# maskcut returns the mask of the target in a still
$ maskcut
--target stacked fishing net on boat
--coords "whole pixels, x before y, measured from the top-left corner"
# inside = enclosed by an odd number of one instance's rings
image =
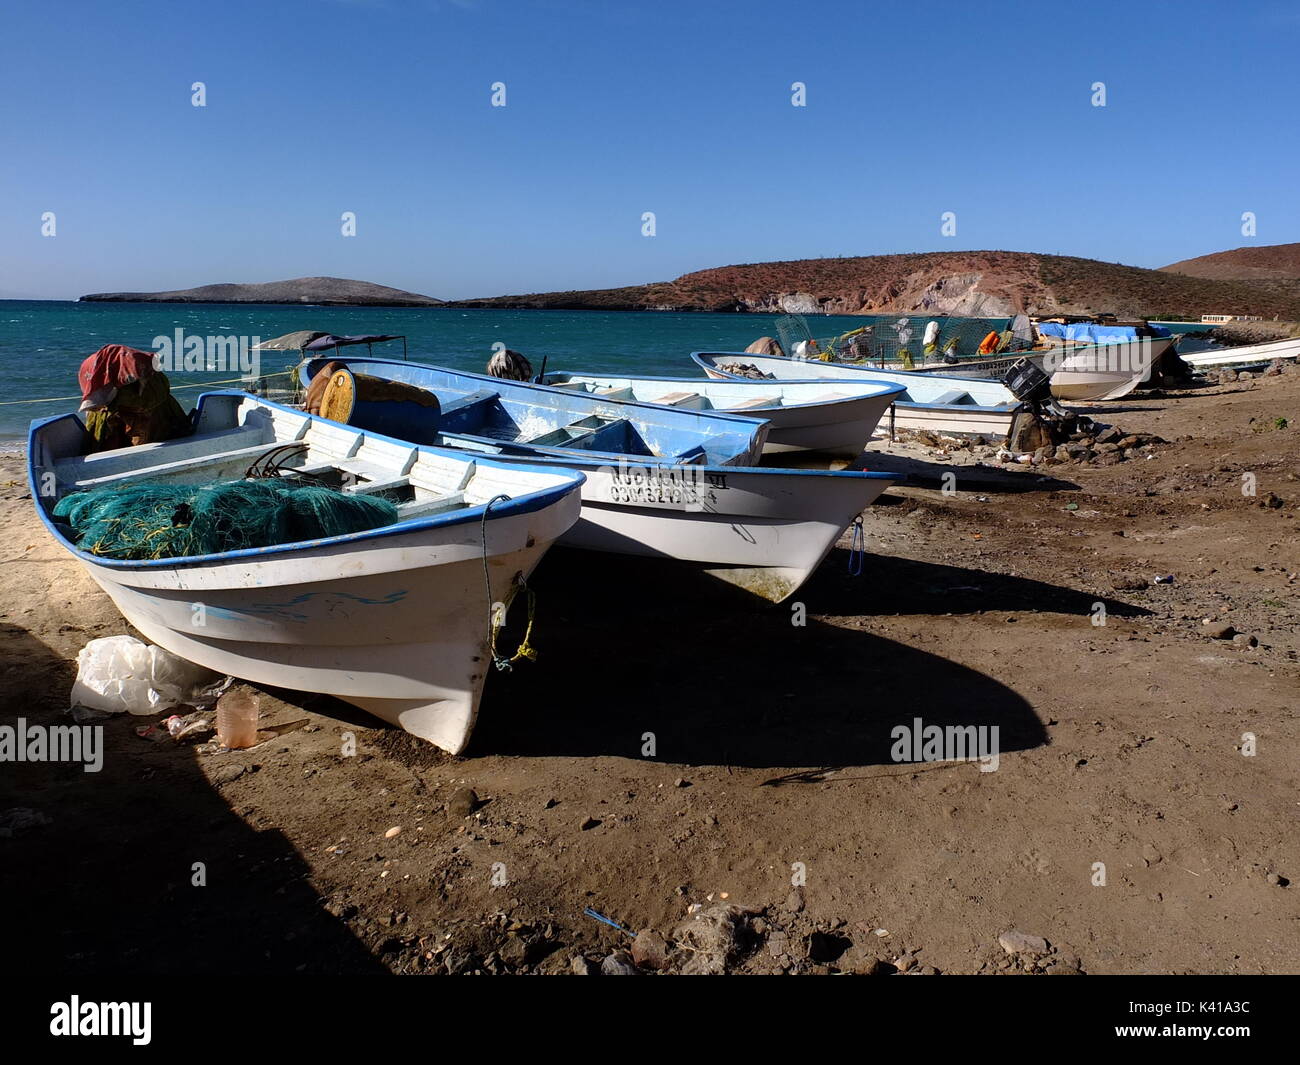
[[[205,555],[245,549],[261,548],[365,531],[397,522],[398,509],[386,499],[349,494],[321,485],[271,478],[198,484],[144,483],[74,492],[58,502],[53,511],[54,518],[71,526],[78,548],[93,554],[127,561]]]

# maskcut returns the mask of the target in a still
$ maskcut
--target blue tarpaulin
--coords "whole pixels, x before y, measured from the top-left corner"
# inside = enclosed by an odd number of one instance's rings
[[[1090,323],[1076,323],[1065,325],[1057,323],[1040,323],[1038,327],[1040,334],[1091,344],[1106,344],[1128,342],[1137,339],[1138,333],[1136,327],[1094,324]],[[1168,331],[1157,327],[1151,327],[1151,332],[1156,335],[1168,335]]]

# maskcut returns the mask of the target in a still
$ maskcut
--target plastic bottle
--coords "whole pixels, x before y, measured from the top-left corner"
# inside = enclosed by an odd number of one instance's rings
[[[260,701],[255,693],[242,688],[226,691],[219,699],[216,706],[217,739],[221,746],[232,749],[241,749],[254,746],[257,742],[257,727],[260,711]]]

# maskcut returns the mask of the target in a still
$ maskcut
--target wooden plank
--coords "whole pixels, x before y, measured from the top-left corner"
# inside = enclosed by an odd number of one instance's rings
[[[739,403],[734,403],[726,409],[730,411],[747,411],[755,407],[781,407],[781,399],[778,395],[758,395],[752,399],[747,399]]]

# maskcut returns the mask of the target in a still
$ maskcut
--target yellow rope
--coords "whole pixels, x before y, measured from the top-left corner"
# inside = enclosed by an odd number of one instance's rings
[[[494,619],[490,635],[490,652],[493,660],[498,669],[506,669],[522,657],[535,662],[539,653],[530,643],[535,617],[536,595],[522,574],[517,574],[509,597]],[[521,588],[527,592],[528,600],[528,617],[526,629],[522,640],[513,656],[507,659],[498,653],[496,644],[498,634],[503,626],[505,617],[510,607]]]

